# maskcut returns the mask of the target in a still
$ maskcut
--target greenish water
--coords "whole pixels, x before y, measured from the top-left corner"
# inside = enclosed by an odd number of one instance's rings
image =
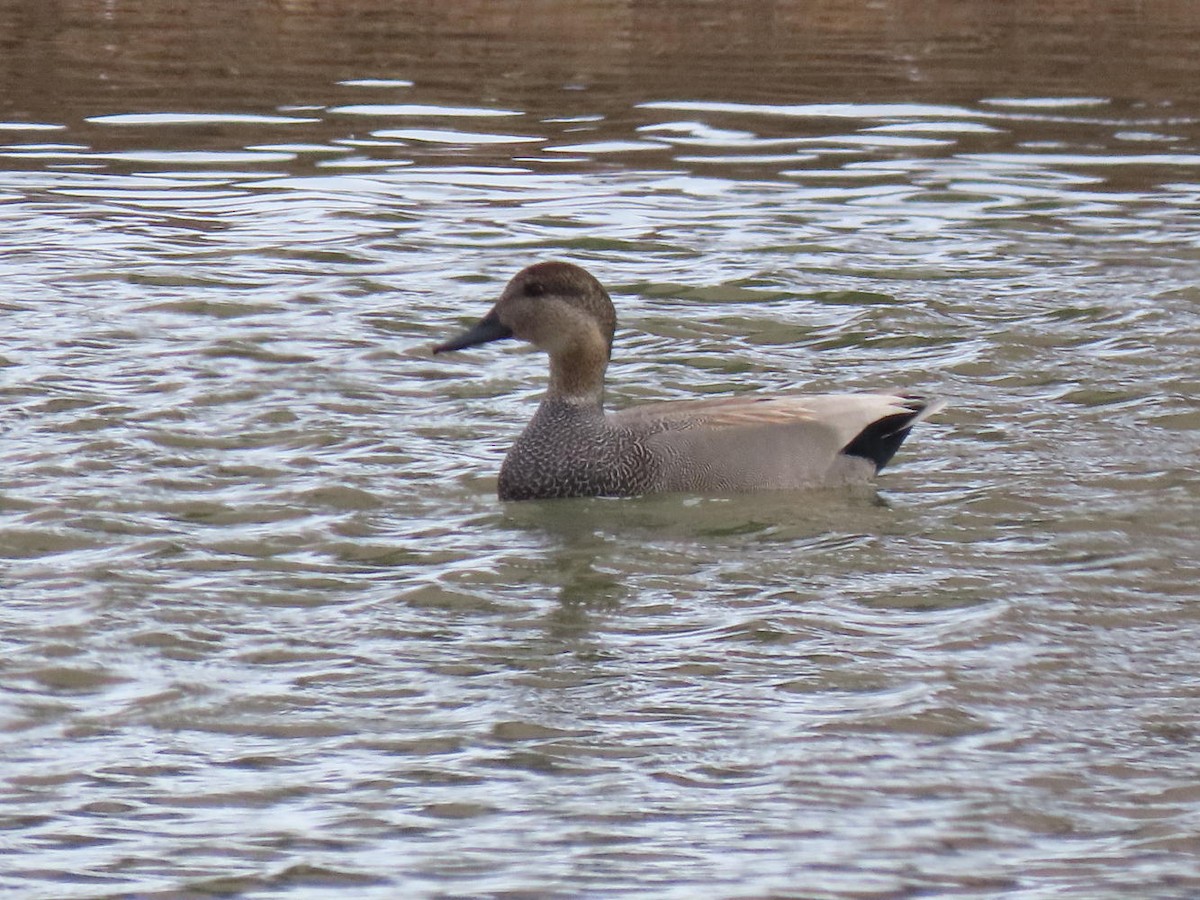
[[[0,890],[29,898],[501,896],[1187,898],[1200,892],[1197,728],[1200,282],[1200,25],[1188,5],[1103,4],[1083,18],[1072,5],[966,3],[937,18],[915,4],[452,4],[426,9],[359,0],[334,6],[0,3],[0,428]],[[612,404],[762,389],[914,389],[948,396],[952,407],[916,431],[874,491],[498,504],[493,494],[500,458],[537,403],[545,358],[503,345],[435,360],[429,345],[482,314],[514,271],[546,257],[580,262],[611,288],[621,321],[609,384]]]

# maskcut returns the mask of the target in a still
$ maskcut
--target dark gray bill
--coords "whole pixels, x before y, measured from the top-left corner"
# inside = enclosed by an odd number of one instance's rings
[[[433,348],[433,354],[458,350],[482,344],[493,341],[512,337],[512,331],[506,326],[502,324],[494,314],[490,313],[471,328],[455,337]]]

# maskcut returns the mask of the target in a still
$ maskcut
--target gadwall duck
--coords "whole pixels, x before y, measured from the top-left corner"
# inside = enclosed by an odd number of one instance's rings
[[[606,414],[603,408],[604,377],[617,321],[611,298],[599,282],[583,268],[564,262],[546,262],[529,266],[513,277],[490,312],[471,329],[433,348],[436,354],[512,337],[527,341],[550,354],[549,387],[535,414],[506,455],[499,474],[498,495],[503,500],[589,496],[626,496],[660,492],[728,493],[837,486],[869,481],[892,457],[915,424],[942,408],[941,400],[905,394],[753,395],[650,403]]]

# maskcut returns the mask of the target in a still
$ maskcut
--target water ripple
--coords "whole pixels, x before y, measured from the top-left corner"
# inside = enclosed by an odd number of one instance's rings
[[[217,94],[210,108],[152,91],[83,108],[30,106],[29,122],[1,122],[0,225],[4,228],[0,523],[5,755],[3,810],[16,847],[0,885],[27,896],[282,892],[356,895],[790,894],[803,882],[806,896],[1189,893],[1200,873],[1185,862],[1198,800],[1188,761],[1194,735],[1196,449],[1196,104],[1135,103],[1082,82],[1071,95],[1001,97],[978,83],[973,52],[952,89],[926,92],[920,54],[900,96],[876,85],[858,102],[825,102],[790,83],[742,91],[728,69],[705,93],[687,94],[666,73],[671,36],[622,75],[607,56],[568,56],[530,20],[514,84],[413,53],[331,64],[316,83],[270,53],[288,79],[254,104]],[[495,472],[545,384],[545,358],[512,345],[434,359],[430,344],[485,312],[513,271],[546,256],[584,263],[610,287],[621,321],[609,375],[611,404],[759,390],[912,388],[948,395],[952,406],[912,436],[874,492],[496,504]],[[455,21],[436,39],[505,51],[484,12],[474,39]]]

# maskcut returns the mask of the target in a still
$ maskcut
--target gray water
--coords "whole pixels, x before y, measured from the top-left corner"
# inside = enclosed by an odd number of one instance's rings
[[[20,898],[364,897],[1194,897],[1200,894],[1200,626],[1197,613],[1200,403],[1200,17],[1190,3],[680,3],[220,4],[0,2],[0,641],[0,892]],[[952,406],[914,433],[874,491],[499,504],[495,472],[544,385],[545,357],[505,344],[433,359],[429,345],[482,314],[515,270],[548,257],[578,262],[610,286],[620,316],[609,403],[757,391],[912,389],[947,396]]]

